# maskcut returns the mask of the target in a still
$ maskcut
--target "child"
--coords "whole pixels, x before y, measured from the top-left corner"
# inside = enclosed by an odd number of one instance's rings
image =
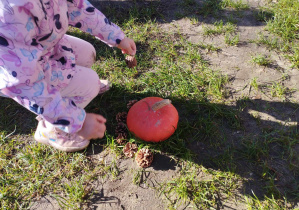
[[[24,107],[38,115],[39,123],[34,137],[38,142],[50,145],[59,150],[70,152],[78,151],[87,147],[91,139],[102,138],[106,129],[106,119],[100,115],[85,112],[84,108],[93,98],[109,89],[109,83],[105,80],[99,80],[98,75],[91,69],[96,53],[94,48],[89,42],[65,34],[69,25],[76,27],[93,35],[112,47],[116,46],[125,54],[136,55],[136,46],[134,41],[126,37],[119,27],[109,21],[101,12],[96,9],[86,0],[0,0],[0,94],[13,99]]]

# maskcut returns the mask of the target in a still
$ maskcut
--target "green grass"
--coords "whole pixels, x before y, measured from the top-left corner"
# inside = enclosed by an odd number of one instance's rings
[[[257,92],[259,89],[259,85],[257,81],[257,80],[256,76],[255,79],[254,77],[250,83],[251,88],[252,86]]]
[[[103,178],[112,178],[116,176],[115,172],[117,169],[114,163],[108,164],[104,162],[97,161],[87,158],[84,152],[78,153],[69,153],[61,152],[49,147],[33,142],[25,141],[21,141],[19,135],[12,138],[6,138],[6,133],[2,132],[0,136],[0,145],[1,149],[0,158],[0,169],[1,173],[0,184],[0,196],[1,198],[0,205],[2,209],[20,209],[28,207],[32,200],[48,194],[53,197],[56,197],[61,206],[73,209],[80,209],[80,206],[85,203],[88,198],[92,195],[92,182],[100,177]]]
[[[170,209],[176,209],[188,204],[195,209],[212,209],[220,207],[230,201],[245,205],[249,209],[292,209],[298,203],[299,193],[299,161],[297,149],[299,134],[297,128],[275,124],[271,127],[264,127],[265,120],[260,116],[260,112],[266,113],[270,110],[278,117],[275,107],[280,106],[292,109],[295,115],[298,110],[298,103],[277,103],[275,97],[283,98],[288,92],[281,81],[276,81],[265,87],[259,83],[257,78],[252,79],[249,85],[257,91],[263,91],[267,97],[272,97],[273,101],[263,101],[263,105],[254,100],[244,99],[228,100],[229,92],[227,88],[231,78],[212,68],[201,52],[205,50],[216,54],[222,50],[218,46],[201,42],[196,44],[189,42],[186,36],[179,30],[164,32],[159,28],[160,22],[156,19],[163,18],[158,9],[160,3],[150,2],[147,7],[139,6],[136,1],[127,12],[115,7],[107,7],[105,13],[109,15],[116,14],[115,18],[128,36],[135,40],[138,48],[137,55],[138,67],[131,69],[126,66],[123,55],[117,50],[113,50],[90,36],[75,29],[70,29],[69,34],[88,40],[97,48],[97,61],[93,67],[100,77],[108,79],[113,83],[112,90],[98,97],[87,107],[88,111],[104,115],[108,119],[106,138],[92,143],[86,151],[75,153],[64,153],[33,142],[32,134],[36,125],[35,116],[7,99],[0,98],[0,209],[26,209],[38,198],[48,195],[56,199],[62,209],[81,209],[90,202],[96,190],[93,184],[98,180],[118,180],[122,171],[118,164],[122,159],[122,147],[116,143],[114,130],[117,123],[115,117],[118,112],[128,111],[126,105],[131,99],[141,99],[148,96],[157,96],[171,99],[180,114],[179,126],[174,135],[168,140],[157,144],[144,142],[130,135],[128,140],[137,143],[139,148],[147,146],[157,154],[165,154],[175,160],[176,166],[180,168],[174,178],[158,183],[154,188]],[[295,65],[297,57],[295,45],[298,38],[294,35],[296,31],[296,16],[294,20],[284,19],[295,26],[288,28],[282,35],[278,32],[283,27],[265,14],[261,14],[260,20],[268,21],[269,30],[280,38],[262,36],[260,44],[267,44],[273,50],[278,48],[289,56]],[[204,26],[204,35],[224,35],[226,44],[238,46],[237,23],[224,19],[214,21],[214,26]],[[203,2],[204,13],[211,15],[227,9],[241,12],[249,7],[241,1],[228,1],[208,0]],[[281,1],[269,10],[275,18],[281,6],[284,13],[290,10],[289,6],[296,8],[296,2]],[[144,182],[144,174],[148,170],[130,170],[133,175],[132,183],[137,187]],[[252,56],[252,62],[263,67],[272,63],[263,55]],[[249,135],[243,135],[248,120],[256,122],[257,127]],[[187,8],[198,6],[194,0],[181,1],[180,6]],[[93,154],[103,153],[103,159],[93,158]],[[253,110],[252,115],[246,113],[247,108]],[[257,187],[257,193],[250,188]],[[106,161],[105,156],[109,156],[109,162]],[[287,40],[286,45],[280,40]]]
[[[222,49],[211,44],[206,44],[202,43],[198,45],[200,46],[200,48],[204,49],[209,52],[217,52],[221,50]]]
[[[245,10],[249,9],[249,5],[245,3],[241,0],[233,1],[235,0],[223,0],[222,3],[222,7],[225,8],[232,8],[236,10]]]
[[[252,56],[252,58],[251,62],[252,62],[258,65],[263,66],[269,66],[271,64],[271,60],[264,55],[255,55],[257,56]]]
[[[276,97],[283,98],[287,92],[287,88],[285,87],[280,83],[274,82],[271,86],[271,93],[272,97]]]
[[[237,46],[239,44],[239,40],[240,38],[239,34],[235,35],[231,36],[233,35],[226,34],[225,37],[225,43],[229,46]]]
[[[267,12],[261,13],[263,17],[257,17],[260,19],[264,19],[267,23],[266,29],[275,36],[265,37],[264,35],[261,39],[257,40],[258,43],[262,43],[267,45],[272,48],[277,49],[284,53],[284,54],[292,63],[294,67],[299,68],[299,56],[298,43],[299,37],[298,33],[299,29],[299,18],[298,14],[299,6],[299,2],[290,0],[282,0],[275,3],[271,4],[263,11]]]
[[[183,206],[187,203],[191,201],[194,206],[194,208],[199,209],[203,208],[205,209],[210,208],[214,206],[221,205],[219,202],[219,196],[224,197],[227,199],[233,196],[234,192],[237,188],[238,177],[234,174],[228,173],[219,173],[211,170],[207,170],[196,165],[186,163],[188,164],[184,165],[179,177],[173,179],[159,185],[158,190],[161,191],[161,195],[165,196],[170,202],[169,209],[177,209]],[[199,176],[201,172],[207,176],[204,178]],[[180,202],[176,202],[179,197]]]
[[[228,22],[224,24],[222,20],[220,21],[216,21],[212,27],[210,26],[204,26],[203,29],[203,34],[207,36],[215,35],[226,34],[231,34],[235,32],[236,32],[236,25],[229,22]]]
[[[241,11],[249,9],[249,8],[248,4],[241,0],[207,0],[203,2],[203,5],[201,11],[199,12],[205,16],[205,17],[209,15],[215,16],[217,17],[221,16],[221,11],[229,9],[230,10],[236,11],[237,16],[240,16],[241,12],[240,14]]]

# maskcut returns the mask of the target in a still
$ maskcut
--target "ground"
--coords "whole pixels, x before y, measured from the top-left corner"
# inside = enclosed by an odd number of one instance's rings
[[[217,128],[211,131],[217,134],[211,136],[195,132],[185,136],[200,140],[187,142],[181,145],[193,153],[190,167],[186,162],[187,158],[176,153],[160,150],[155,153],[152,166],[143,170],[137,166],[133,158],[126,158],[123,154],[111,152],[111,147],[105,148],[99,146],[95,143],[87,149],[86,156],[94,163],[104,163],[104,165],[116,165],[117,171],[108,178],[99,176],[92,181],[88,187],[88,199],[80,205],[80,209],[142,209],[146,210],[173,209],[205,209],[207,203],[198,206],[191,202],[197,197],[187,193],[185,198],[180,192],[179,181],[186,179],[190,185],[186,185],[187,189],[195,191],[204,189],[221,188],[221,180],[225,179],[237,187],[224,187],[225,195],[221,195],[217,198],[206,196],[215,202],[214,209],[248,209],[257,203],[247,201],[246,198],[256,198],[262,202],[266,200],[265,195],[271,200],[270,194],[277,196],[277,203],[281,202],[281,197],[291,201],[285,205],[289,209],[299,208],[298,203],[298,165],[299,145],[297,131],[299,117],[298,104],[299,94],[297,90],[297,83],[299,79],[299,72],[297,68],[293,67],[291,61],[280,52],[257,42],[262,33],[267,37],[266,22],[257,20],[256,15],[268,1],[252,0],[243,1],[249,8],[240,11],[233,8],[221,9],[221,18],[214,15],[205,15],[203,11],[205,1],[171,1],[163,0],[159,1],[91,1],[106,14],[112,13],[118,9],[132,8],[137,5],[148,8],[153,2],[157,4],[156,12],[161,14],[156,20],[158,29],[161,33],[174,34],[179,33],[185,40],[192,44],[196,44],[203,59],[212,70],[228,77],[225,86],[225,97],[208,105],[200,103],[198,110],[192,110],[185,116],[184,108],[189,103],[181,98],[174,102],[178,109],[181,118],[186,120],[180,121],[179,126],[183,127],[188,120],[192,122],[194,116],[201,112],[207,114],[206,110],[231,110],[238,111],[237,117],[243,126],[231,126],[230,118],[221,118],[222,112],[214,118],[221,117],[220,121],[215,121]],[[226,33],[208,34],[208,29],[212,29],[217,21],[223,17],[235,19],[236,27],[230,36],[239,38],[237,44],[230,44]],[[30,208],[35,210],[50,209],[62,209],[67,208],[51,192],[34,199]],[[213,144],[213,138],[216,139],[218,130],[227,143],[217,146]],[[261,57],[267,58],[269,62],[265,65],[260,65],[252,59]],[[207,184],[208,188],[189,188],[197,181]],[[216,125],[194,123],[200,133],[202,128]],[[292,156],[282,155],[288,148],[292,150]],[[146,48],[136,41],[137,46],[141,46],[140,52],[142,56]],[[177,191],[170,191],[172,185],[177,187]],[[282,136],[289,137],[290,141],[282,140]],[[94,103],[89,109],[97,110]],[[228,175],[232,170],[235,175]],[[233,159],[223,161],[226,157]],[[30,120],[34,121],[34,117],[30,116]],[[187,197],[186,202],[180,201]],[[284,206],[278,205],[280,210]],[[110,124],[111,131],[114,125]]]

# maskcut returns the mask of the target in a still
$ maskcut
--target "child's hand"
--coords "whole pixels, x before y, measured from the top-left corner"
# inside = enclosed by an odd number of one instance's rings
[[[106,120],[103,116],[96,114],[90,113],[86,113],[86,117],[82,128],[77,134],[85,139],[89,140],[92,139],[103,138],[104,134],[106,130],[106,124],[105,126]]]
[[[125,37],[120,43],[117,47],[122,50],[122,52],[123,54],[134,55],[136,54],[136,47],[135,43],[132,39]]]

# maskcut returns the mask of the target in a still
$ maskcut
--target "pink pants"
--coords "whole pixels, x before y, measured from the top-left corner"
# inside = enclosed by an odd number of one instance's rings
[[[96,52],[94,47],[90,43],[86,41],[73,36],[65,35],[72,46],[73,51],[76,57],[76,72],[73,77],[68,86],[61,91],[62,97],[72,98],[76,105],[84,109],[99,93],[101,85],[98,74],[93,70],[92,71],[91,67],[95,61],[96,57]]]

